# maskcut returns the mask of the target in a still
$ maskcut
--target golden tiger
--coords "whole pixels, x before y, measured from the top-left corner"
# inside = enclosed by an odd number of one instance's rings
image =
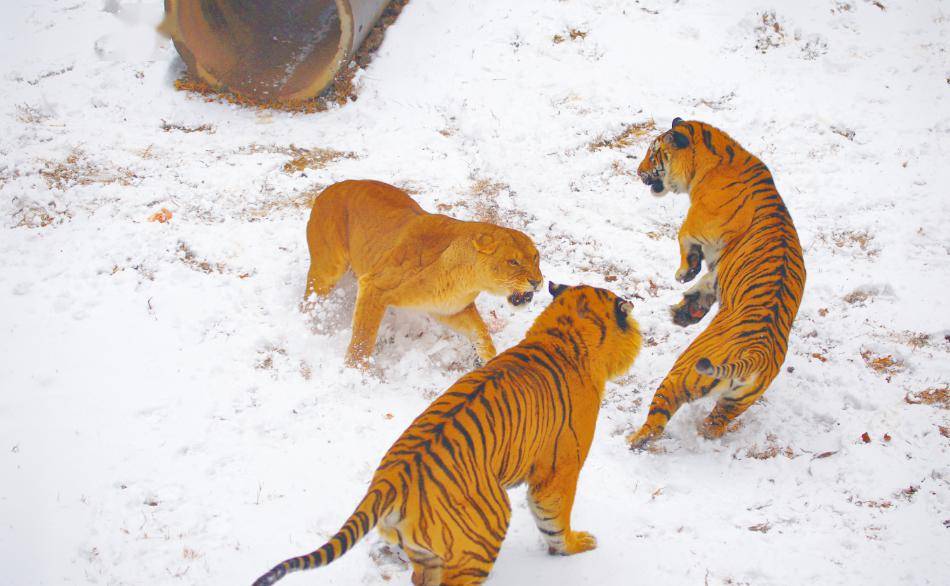
[[[402,190],[379,181],[351,180],[330,185],[315,199],[307,226],[307,238],[311,261],[306,283],[305,307],[311,295],[326,296],[350,267],[359,281],[351,341],[347,353],[347,365],[365,366],[374,349],[377,333],[387,306],[412,308],[428,312],[433,318],[470,339],[482,361],[490,360],[496,352],[487,328],[473,301],[481,291],[507,296],[512,305],[528,303],[542,282],[538,251],[529,237],[522,232],[485,223],[460,221],[440,214],[428,214]]]
[[[689,193],[690,208],[678,235],[682,263],[674,276],[680,283],[692,280],[700,271],[704,258],[709,271],[672,308],[673,322],[684,327],[699,322],[718,300],[720,309],[710,324],[684,351],[653,396],[647,419],[641,429],[627,438],[633,448],[638,448],[660,435],[671,417],[681,405],[715,391],[721,393],[711,413],[705,419],[700,430],[706,438],[720,437],[727,429],[727,425],[761,396],[779,372],[786,354],[789,333],[802,298],[805,276],[803,254],[796,230],[766,165],[723,132],[705,123],[675,119],[671,129],[656,138],[638,168],[639,177],[659,197],[670,191]]]
[[[413,566],[412,583],[417,586],[465,586],[483,584],[491,570],[508,527],[512,509],[505,489],[527,482],[529,506],[552,554],[571,555],[595,548],[595,537],[572,528],[570,521],[578,477],[591,444],[606,381],[625,373],[633,363],[642,344],[638,325],[631,315],[632,303],[606,290],[585,286],[569,286],[549,284],[554,300],[537,318],[520,343],[459,380],[425,410],[398,439],[383,458],[360,505],[328,543],[308,554],[283,561],[254,582],[254,586],[269,586],[290,572],[324,566],[342,555],[375,526],[386,540],[401,547]]]

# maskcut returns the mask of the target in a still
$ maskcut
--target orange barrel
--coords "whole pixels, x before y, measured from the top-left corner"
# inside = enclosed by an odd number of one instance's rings
[[[165,0],[165,19],[158,29],[172,38],[190,73],[215,88],[225,90],[257,102],[293,103],[315,97],[330,84],[338,70],[349,62],[387,5],[389,0]]]

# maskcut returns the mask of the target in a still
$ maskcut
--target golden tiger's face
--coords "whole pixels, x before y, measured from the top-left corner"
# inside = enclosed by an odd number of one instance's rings
[[[544,280],[539,265],[539,252],[530,238],[520,231],[499,227],[494,234],[482,241],[490,244],[480,246],[479,262],[482,266],[482,273],[487,273],[492,282],[485,289],[497,295],[507,296],[507,300],[514,306],[524,305],[530,302]]]
[[[689,179],[692,175],[691,165],[692,161],[690,154],[692,147],[689,133],[682,131],[688,127],[688,123],[676,118],[671,129],[659,135],[651,144],[646,154],[638,167],[638,175],[643,182],[651,188],[651,193],[659,198],[670,191],[681,193],[688,190]]]
[[[640,351],[641,337],[638,324],[632,315],[633,303],[608,290],[584,285],[576,286],[560,285],[550,282],[549,291],[555,299],[536,321],[532,328],[572,327],[582,333],[587,350],[605,367],[608,380],[623,375],[632,365]]]

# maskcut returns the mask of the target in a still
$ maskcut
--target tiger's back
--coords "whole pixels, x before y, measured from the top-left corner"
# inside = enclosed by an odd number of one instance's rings
[[[640,349],[640,333],[630,314],[630,303],[605,290],[582,286],[551,288],[556,299],[541,313],[523,341],[455,383],[416,418],[385,455],[360,506],[331,541],[310,554],[285,561],[256,581],[255,586],[270,585],[289,571],[322,566],[341,555],[375,525],[385,539],[403,548],[413,565],[413,584],[457,586],[483,583],[492,567],[508,527],[512,509],[505,489],[527,482],[529,505],[552,553],[569,555],[592,549],[597,543],[590,534],[572,530],[570,520],[577,480],[591,444],[605,382],[627,371]]]

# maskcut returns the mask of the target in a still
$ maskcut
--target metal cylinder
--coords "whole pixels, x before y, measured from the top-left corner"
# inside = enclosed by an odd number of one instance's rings
[[[165,19],[158,29],[170,36],[191,74],[217,89],[225,90],[257,102],[293,103],[315,97],[330,84],[336,73],[353,57],[390,0],[165,0]]]

